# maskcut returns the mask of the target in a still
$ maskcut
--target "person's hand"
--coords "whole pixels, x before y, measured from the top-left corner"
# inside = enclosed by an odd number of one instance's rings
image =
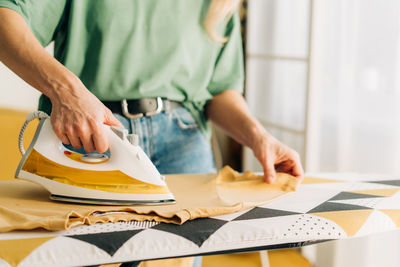
[[[276,171],[281,172],[287,173],[296,177],[302,180],[304,174],[298,153],[280,142],[275,138],[269,134],[265,131],[253,139],[253,143],[251,147],[255,156],[259,161],[263,168],[265,180],[268,183],[273,183],[276,177]]]
[[[75,148],[79,148],[83,147],[87,152],[91,152],[96,151],[100,153],[107,151],[109,147],[108,138],[103,128],[103,124],[124,127],[115,117],[110,110],[103,105],[103,103],[87,90],[81,81],[78,78],[70,90],[65,89],[60,94],[51,96],[52,107],[51,120],[54,131],[60,140],[65,144],[70,144]]]

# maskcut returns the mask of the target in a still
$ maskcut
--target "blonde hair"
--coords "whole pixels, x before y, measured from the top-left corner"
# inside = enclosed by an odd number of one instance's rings
[[[228,21],[228,20],[239,6],[242,0],[211,0],[211,1],[207,15],[204,21],[204,26],[208,34],[212,40],[221,43],[228,41],[226,37],[220,35],[217,31],[218,26],[223,20]]]

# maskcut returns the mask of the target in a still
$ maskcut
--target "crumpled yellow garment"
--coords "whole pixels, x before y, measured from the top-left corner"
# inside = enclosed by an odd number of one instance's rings
[[[225,166],[218,174],[216,178],[217,192],[219,197],[225,204],[230,205],[238,202],[253,203],[256,205],[259,203],[265,203],[266,201],[270,201],[287,193],[295,191],[300,182],[300,180],[288,174],[282,173],[278,173],[276,181],[271,184],[267,184],[264,180],[264,175],[257,175],[249,171],[247,171],[242,175],[232,169],[228,166]]]
[[[14,230],[42,228],[49,230],[64,230],[78,225],[111,222],[136,220],[141,221],[147,220],[170,223],[181,224],[188,220],[225,214],[235,212],[268,202],[285,193],[294,189],[294,185],[299,181],[293,177],[285,178],[284,186],[268,185],[255,175],[245,174],[242,178],[235,180],[228,178],[233,175],[238,178],[238,174],[227,166],[218,174],[206,174],[190,175],[186,174],[176,175],[167,175],[166,180],[169,187],[178,202],[173,205],[145,206],[112,206],[82,205],[56,202],[49,200],[49,193],[41,186],[22,180],[0,181],[0,233]],[[255,191],[258,198],[252,197],[246,192]],[[286,175],[278,174],[277,183]],[[247,200],[243,195],[249,196]],[[292,184],[293,178],[296,182]]]

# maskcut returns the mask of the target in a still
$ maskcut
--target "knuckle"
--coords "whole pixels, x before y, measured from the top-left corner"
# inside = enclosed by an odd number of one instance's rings
[[[102,123],[102,120],[96,117],[89,117],[86,122],[88,127],[92,129],[98,128]]]
[[[52,123],[53,129],[56,134],[64,132],[62,131],[63,129],[62,124],[58,122],[54,122]]]
[[[83,128],[81,127],[77,127],[79,128],[75,128],[74,133],[75,131],[75,134],[84,139],[83,137],[85,136],[85,132]]]
[[[72,135],[74,132],[73,126],[72,128],[70,125],[64,125],[63,130],[63,132],[69,135]]]
[[[292,156],[297,160],[300,160],[300,156],[298,152],[293,150],[292,152]]]
[[[51,120],[51,125],[52,123],[53,128],[60,128],[62,125],[60,121],[58,120]]]
[[[113,115],[112,111],[108,108],[106,106],[105,111],[105,116],[110,117],[114,116]]]
[[[98,125],[98,123],[96,119],[91,117],[87,119],[87,121],[88,125],[92,128]]]
[[[59,138],[63,137],[63,133],[64,134],[62,130],[60,129],[62,128],[55,128],[53,129],[55,133]]]
[[[72,124],[72,128],[75,130],[77,130],[81,128],[82,128],[82,124],[76,121],[75,120]]]
[[[92,126],[91,129],[93,134],[96,135],[101,135],[102,133],[102,131],[99,125],[97,124],[96,124]]]
[[[73,128],[75,132],[76,133],[80,136],[82,137],[86,135],[88,133],[87,128],[88,127],[84,124],[80,123],[77,123],[73,125]]]

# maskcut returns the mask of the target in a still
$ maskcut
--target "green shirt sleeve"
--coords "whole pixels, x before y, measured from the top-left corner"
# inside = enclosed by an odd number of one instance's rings
[[[223,45],[216,60],[213,75],[207,88],[212,95],[218,94],[228,89],[233,89],[243,93],[244,81],[244,70],[243,49],[241,35],[241,25],[238,13],[236,12],[229,21],[226,27],[225,36],[229,39]]]
[[[0,7],[9,8],[19,13],[24,19],[36,37],[43,46],[47,46],[54,38],[57,29],[64,14],[67,4],[67,0],[0,0]]]

